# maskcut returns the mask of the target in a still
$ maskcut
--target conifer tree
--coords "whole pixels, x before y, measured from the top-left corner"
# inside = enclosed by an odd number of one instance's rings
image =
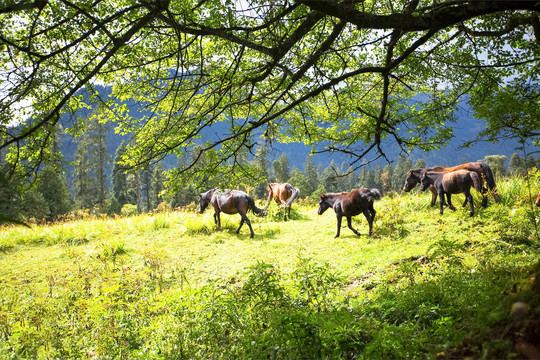
[[[307,195],[311,195],[317,189],[319,182],[317,168],[314,166],[313,161],[311,156],[307,156],[306,161],[305,159],[304,171],[303,173],[306,178],[307,183],[308,187],[305,194]]]
[[[76,164],[74,167],[75,184],[75,200],[78,207],[84,209],[90,209],[97,205],[101,211],[108,210],[108,204],[109,192],[107,184],[107,176],[110,164],[110,155],[107,149],[107,134],[110,127],[102,120],[103,114],[98,106],[94,110],[89,118],[85,120],[88,124],[87,130],[81,135],[75,156]],[[78,121],[84,121],[80,117]]]
[[[400,155],[397,160],[396,165],[394,168],[393,173],[391,179],[392,184],[392,188],[396,191],[400,191],[404,183],[405,178],[407,173],[412,167],[412,161],[408,158],[402,155]]]
[[[357,188],[357,177],[355,172],[352,166],[349,166],[343,173],[343,185],[342,189],[345,191],[350,191]]]
[[[254,167],[259,171],[261,181],[259,183],[254,189],[254,193],[257,198],[265,198],[267,195],[267,183],[270,176],[270,172],[269,168],[270,166],[268,158],[269,152],[268,146],[263,142],[258,146],[254,156],[253,163]]]
[[[367,187],[368,179],[368,174],[367,161],[364,159],[361,166],[362,170],[360,172],[358,176],[358,180],[357,185],[359,187]]]
[[[418,159],[413,167],[414,168],[425,168],[426,166],[426,162],[422,159]]]
[[[143,204],[143,208],[145,212],[149,212],[149,211],[153,210],[153,168],[153,164],[146,164],[140,172],[141,189],[141,193]]]
[[[160,204],[163,200],[163,196],[162,194],[165,188],[164,186],[165,180],[163,163],[160,161],[154,166],[153,175],[153,187],[154,193],[153,191],[154,201],[155,207]]]
[[[376,165],[374,170],[373,173],[373,186],[371,187],[376,188],[382,190],[382,178],[381,180],[383,170],[382,169],[380,165]]]
[[[76,208],[81,209],[90,209],[97,203],[96,194],[96,181],[94,177],[92,177],[93,167],[91,163],[91,159],[89,158],[90,150],[90,145],[87,134],[83,133],[80,138],[75,153],[75,163],[73,167],[73,182]]]
[[[308,195],[307,189],[309,189],[309,184],[304,174],[298,168],[294,167],[293,168],[290,173],[291,173],[290,178],[286,181],[291,184],[300,190],[300,196],[304,197],[304,196]]]
[[[67,182],[66,178],[61,172],[50,165],[47,165],[39,175],[39,181],[37,190],[39,191],[47,203],[49,210],[47,218],[49,220],[54,220],[59,215],[67,214],[71,209],[71,205]]]
[[[289,177],[290,177],[289,162],[287,155],[284,153],[282,154],[281,154],[278,160],[276,160],[272,163],[273,175],[275,182],[283,183],[288,181]]]
[[[325,168],[321,176],[321,183],[328,192],[333,192],[340,191],[342,190],[338,190],[338,183],[337,178],[339,174],[339,170],[334,160],[332,160],[329,165],[329,166]]]
[[[129,203],[130,199],[128,181],[128,175],[124,166],[121,164],[122,158],[125,152],[127,145],[128,144],[123,140],[116,150],[115,156],[113,162],[112,172],[111,176],[112,192],[112,197],[118,202],[120,209],[118,209],[118,213],[122,206]]]

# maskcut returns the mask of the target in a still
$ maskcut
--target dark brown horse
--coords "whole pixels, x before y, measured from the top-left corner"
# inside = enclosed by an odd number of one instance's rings
[[[452,210],[456,210],[451,201],[451,194],[464,193],[467,201],[462,205],[465,206],[467,202],[470,204],[470,216],[474,216],[474,208],[473,199],[470,190],[471,186],[474,186],[476,190],[480,192],[482,187],[480,178],[475,171],[460,170],[444,173],[433,172],[424,170],[422,173],[420,189],[423,191],[427,189],[430,185],[434,186],[438,193],[440,202],[440,214],[443,214],[445,194],[448,202],[449,208]]]
[[[287,183],[269,183],[269,188],[268,203],[264,209],[265,211],[269,206],[272,199],[279,205],[283,205],[284,209],[284,221],[288,220],[287,219],[287,206],[288,208],[288,215],[290,219],[291,204],[294,200],[299,194],[299,189]]]
[[[374,200],[377,200],[381,198],[381,194],[378,189],[359,188],[350,192],[332,193],[322,194],[320,198],[318,213],[321,216],[328,208],[332,207],[336,213],[337,221],[337,233],[335,238],[339,237],[342,219],[344,215],[347,219],[347,225],[356,235],[360,236],[360,233],[353,228],[351,222],[351,217],[363,213],[369,224],[369,235],[372,235],[373,229],[373,222],[376,212],[373,206]]]
[[[421,182],[421,174],[424,169],[422,167],[417,169],[412,169],[408,171],[406,176],[405,183],[402,190],[408,192],[412,190],[415,186]],[[433,185],[430,185],[429,188],[432,193],[432,197],[431,206],[434,207],[438,195],[437,191]]]
[[[210,203],[214,208],[214,220],[220,230],[221,226],[220,217],[221,212],[228,214],[240,214],[241,218],[240,225],[236,231],[236,234],[238,234],[245,221],[246,222],[251,232],[251,238],[253,238],[254,234],[251,223],[246,214],[250,208],[256,215],[263,216],[267,216],[264,210],[257,207],[252,197],[243,191],[235,190],[227,190],[222,192],[220,188],[215,188],[206,192],[199,194],[200,200],[200,207],[199,212],[203,213]]]
[[[471,162],[460,165],[446,168],[442,167],[438,167],[419,169],[411,169],[407,174],[404,186],[403,191],[407,192],[413,189],[420,181],[420,175],[423,170],[427,170],[435,172],[446,173],[461,170],[473,171],[477,174],[481,182],[481,188],[480,192],[483,196],[482,205],[483,207],[487,206],[487,189],[483,187],[483,181],[485,180],[490,191],[493,195],[496,202],[500,202],[500,198],[497,192],[493,174],[488,164],[483,162]],[[432,194],[432,200],[431,205],[434,206],[437,195],[436,191],[430,187]],[[465,204],[468,202],[465,199]]]

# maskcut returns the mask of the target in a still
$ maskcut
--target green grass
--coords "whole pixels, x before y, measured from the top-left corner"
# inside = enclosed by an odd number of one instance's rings
[[[479,196],[475,194],[475,216],[470,218],[466,207],[442,214],[430,206],[428,193],[390,194],[374,204],[377,212],[373,237],[367,236],[367,221],[359,215],[352,224],[362,234],[359,238],[343,225],[340,238],[335,239],[336,219],[331,209],[319,217],[314,206],[294,204],[291,220],[284,222],[279,208],[272,203],[269,216],[260,218],[248,213],[256,236],[252,240],[245,224],[238,236],[239,215],[222,215],[222,230],[216,230],[212,213],[171,212],[114,219],[94,219],[28,228],[10,227],[0,228],[0,358],[123,358],[136,359],[204,358],[327,359],[419,358],[462,356],[508,358],[517,356],[510,336],[494,336],[510,324],[510,303],[518,296],[530,303],[531,315],[538,317],[540,306],[538,295],[531,291],[530,278],[540,254],[540,241],[534,224],[538,219],[538,210],[530,207],[526,183],[522,180],[502,181],[499,186],[503,201],[482,210]],[[463,202],[463,195],[456,195],[455,204]]]

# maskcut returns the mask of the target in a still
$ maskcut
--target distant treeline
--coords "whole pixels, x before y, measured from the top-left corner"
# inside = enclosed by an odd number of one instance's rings
[[[204,181],[204,188],[197,188],[194,183],[174,184],[174,188],[166,188],[167,176],[162,163],[150,164],[137,170],[124,170],[120,160],[126,149],[126,142],[119,145],[113,160],[107,150],[105,125],[97,123],[82,135],[75,153],[75,160],[69,181],[58,163],[45,166],[37,175],[37,180],[29,189],[24,179],[6,181],[1,175],[6,173],[7,164],[0,158],[0,215],[19,220],[38,219],[53,220],[82,212],[96,214],[132,214],[153,211],[158,208],[177,208],[198,201],[198,193],[219,185],[211,180]],[[304,168],[290,167],[287,155],[283,154],[273,162],[268,161],[269,150],[264,144],[257,148],[253,159],[249,160],[245,157],[245,162],[257,169],[261,175],[249,185],[245,184],[238,186],[260,200],[267,197],[267,184],[271,182],[288,182],[300,189],[300,198],[308,197],[315,203],[321,193],[348,191],[360,187],[378,188],[384,193],[401,190],[407,171],[412,168],[421,168],[440,164],[426,164],[421,158],[414,163],[410,158],[399,156],[392,164],[371,166],[365,164],[357,171],[345,163],[339,164],[333,161],[325,168],[314,164],[311,155],[305,159]],[[510,159],[501,155],[490,155],[480,160],[488,163],[497,177],[526,174],[528,168],[540,168],[540,157],[528,156],[526,160],[515,152]],[[188,159],[179,157],[177,167],[185,166]]]

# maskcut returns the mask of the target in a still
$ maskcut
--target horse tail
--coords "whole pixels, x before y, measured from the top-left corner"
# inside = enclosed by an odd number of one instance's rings
[[[469,174],[472,180],[474,188],[480,193],[482,193],[482,182],[480,178],[476,172],[472,171],[468,173]]]
[[[490,167],[487,163],[481,161],[480,165],[485,176],[486,182],[490,191],[492,191],[496,202],[500,202],[500,198],[496,189],[496,184],[494,178],[494,176]]]
[[[248,199],[248,204],[251,209],[256,215],[261,216],[266,216],[267,214],[267,212],[263,209],[257,207],[253,198],[254,197],[252,197],[248,195],[247,197]]]
[[[371,189],[367,189],[369,190],[366,194],[369,200],[372,201],[381,199],[382,195],[378,188],[373,188]]]
[[[271,202],[273,195],[273,189],[271,185],[269,183],[269,193],[267,203],[265,207],[261,210],[265,211],[267,210]]]
[[[490,190],[494,190],[496,187],[493,174],[491,169],[489,165],[485,162],[481,162],[480,165],[485,176],[486,182]]]
[[[292,194],[290,198],[288,200],[285,206],[290,206],[294,200],[294,199],[298,197],[300,190],[298,188],[291,186],[292,190]]]

